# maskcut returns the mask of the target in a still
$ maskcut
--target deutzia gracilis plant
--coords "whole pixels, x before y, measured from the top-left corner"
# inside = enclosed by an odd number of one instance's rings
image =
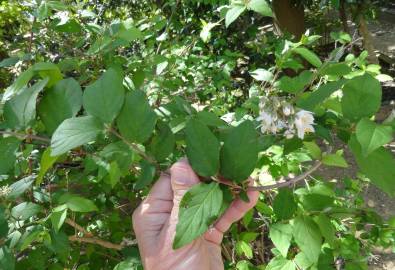
[[[221,247],[226,269],[300,270],[366,269],[376,247],[395,250],[395,218],[379,216],[363,196],[367,187],[373,185],[389,196],[395,195],[395,160],[389,147],[395,127],[394,114],[387,113],[384,122],[376,118],[383,99],[381,82],[392,80],[379,65],[368,63],[368,53],[359,46],[359,38],[334,28],[331,33],[322,33],[316,26],[299,34],[279,33],[277,28],[284,7],[278,7],[275,1],[256,0],[130,1],[68,1],[0,1],[0,270],[29,269],[116,269],[142,269],[132,225],[132,213],[147,195],[158,177],[179,159],[186,157],[201,180],[182,200],[176,235],[172,244],[175,249],[189,244],[208,230],[234,199],[248,200],[247,190],[261,191],[258,204],[226,233]],[[309,5],[306,14],[308,21],[323,19],[316,16],[322,7],[338,11],[329,1],[301,1],[300,5]],[[205,211],[194,212],[191,204],[200,206]],[[325,171],[337,172],[328,176]]]

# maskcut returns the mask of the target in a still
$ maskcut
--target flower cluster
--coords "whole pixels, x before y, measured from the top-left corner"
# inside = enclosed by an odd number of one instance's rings
[[[8,185],[7,185],[0,187],[0,198],[3,197],[5,198],[6,197],[10,194],[12,190],[11,189]]]
[[[257,120],[261,122],[260,127],[263,134],[267,133],[276,134],[285,130],[284,135],[288,138],[292,138],[296,133],[299,138],[303,139],[305,134],[310,132],[314,132],[314,118],[312,112],[304,110],[300,110],[296,112],[295,108],[283,98],[274,96],[272,97],[262,97],[260,103],[260,114]]]

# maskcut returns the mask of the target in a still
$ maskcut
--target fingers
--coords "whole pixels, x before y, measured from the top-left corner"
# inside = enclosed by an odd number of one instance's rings
[[[180,160],[176,163],[170,168],[171,182],[174,198],[173,197],[174,207],[178,207],[181,200],[185,193],[194,185],[199,183],[200,181],[198,177],[193,170],[186,158]]]
[[[247,195],[250,201],[247,203],[240,199],[233,201],[230,206],[223,215],[207,233],[206,231],[205,238],[207,240],[219,244],[222,242],[223,233],[227,231],[233,223],[239,220],[251,209],[255,206],[258,200],[259,196],[259,191],[247,191]]]
[[[133,226],[135,231],[144,230],[148,228],[152,230],[156,228],[160,229],[165,222],[172,209],[173,205],[173,192],[171,186],[170,176],[168,175],[162,174],[152,188],[150,192],[147,197],[134,212],[132,217],[133,221]]]

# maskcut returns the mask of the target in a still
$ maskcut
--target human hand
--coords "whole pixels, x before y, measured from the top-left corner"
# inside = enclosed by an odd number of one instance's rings
[[[258,199],[259,192],[255,191],[250,191],[246,192],[251,202],[247,203],[239,199],[235,200],[225,212],[204,235],[195,240],[191,243],[177,250],[173,250],[172,245],[174,238],[178,220],[179,204],[184,194],[194,185],[200,182],[199,178],[194,172],[186,159],[182,159],[173,165],[170,169],[170,175],[162,174],[151,190],[147,197],[133,213],[133,225],[136,235],[143,264],[145,270],[222,270],[224,267],[221,255],[221,244],[224,232],[228,230],[232,223],[243,217],[245,213],[255,205]]]

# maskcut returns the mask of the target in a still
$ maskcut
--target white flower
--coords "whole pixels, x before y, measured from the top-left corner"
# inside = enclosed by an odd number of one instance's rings
[[[269,100],[267,99],[269,98],[262,96],[264,97],[261,97],[260,101],[259,106],[261,110],[265,109],[266,106]]]
[[[314,122],[314,118],[312,112],[302,110],[297,113],[296,114],[295,120],[295,124],[297,131],[297,136],[301,139],[305,138],[304,137],[304,134],[309,132],[313,132],[315,131],[313,126]]]
[[[235,113],[233,112],[229,113],[228,113],[222,116],[221,119],[225,121],[226,123],[231,124],[235,119]]]
[[[292,105],[286,102],[283,105],[283,114],[286,116],[288,116],[294,113],[294,109]]]
[[[276,108],[276,110],[281,107],[281,103],[279,98],[275,96],[272,98],[272,104],[275,110]]]
[[[262,111],[260,115],[257,119],[259,121],[261,121],[261,132],[264,133],[271,129],[272,123],[273,123],[273,119],[272,115],[264,111]]]
[[[294,136],[294,130],[290,129],[289,129],[284,132],[284,136],[288,139],[292,139]]]
[[[269,127],[269,131],[273,134],[276,134],[279,129],[279,127],[274,123]]]
[[[11,193],[12,189],[7,185],[0,187],[0,197],[6,197]]]

